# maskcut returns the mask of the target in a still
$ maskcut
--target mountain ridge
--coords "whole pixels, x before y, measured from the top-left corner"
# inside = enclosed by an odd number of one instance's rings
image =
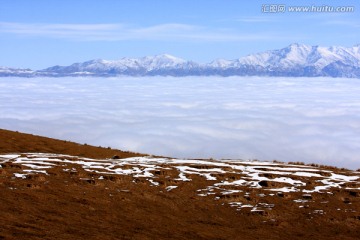
[[[116,76],[120,75],[131,76],[210,76],[214,75],[225,76],[279,76],[302,77],[337,77],[360,78],[360,44],[351,47],[333,46],[327,47],[306,45],[297,43],[293,43],[282,49],[270,50],[245,56],[234,60],[218,59],[208,63],[200,63],[176,57],[169,54],[164,54],[139,58],[130,58],[124,57],[118,60],[112,60],[96,59],[64,66],[57,65],[42,70],[34,71],[27,69],[20,69],[0,68],[0,76],[25,76],[30,77],[43,76],[52,77],[75,76]]]

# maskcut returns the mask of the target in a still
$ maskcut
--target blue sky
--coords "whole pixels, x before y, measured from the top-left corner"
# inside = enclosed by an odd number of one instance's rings
[[[248,54],[271,49],[281,48],[295,42],[307,44],[328,46],[333,45],[353,46],[360,43],[360,3],[356,1],[336,1],[332,0],[304,1],[292,1],[262,0],[250,1],[228,0],[151,0],[135,0],[131,1],[117,0],[76,0],[51,1],[47,0],[0,0],[0,66],[40,69],[59,64],[64,65],[99,58],[113,60],[125,57],[139,57],[166,53],[179,57],[200,62],[208,62],[217,58],[235,59]],[[306,12],[296,13],[288,11],[290,6],[353,6],[354,12]],[[265,13],[262,9],[268,10],[270,5],[285,4],[285,11],[280,13]]]

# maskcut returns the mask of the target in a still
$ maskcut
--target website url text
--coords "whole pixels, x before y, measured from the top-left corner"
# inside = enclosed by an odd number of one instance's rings
[[[314,5],[308,6],[288,6],[284,4],[263,4],[261,10],[264,13],[276,13],[295,12],[324,13],[331,13],[336,12],[343,13],[354,12],[356,7],[352,6],[334,6],[324,5],[318,6]]]

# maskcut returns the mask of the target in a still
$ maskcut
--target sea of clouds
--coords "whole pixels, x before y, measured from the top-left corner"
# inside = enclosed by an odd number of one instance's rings
[[[107,146],[131,151],[182,158],[218,158],[296,161],[333,165],[355,169],[360,168],[360,79],[239,77],[186,77],[182,78],[166,77],[146,77],[90,78],[0,78],[0,128],[14,130],[95,145]]]

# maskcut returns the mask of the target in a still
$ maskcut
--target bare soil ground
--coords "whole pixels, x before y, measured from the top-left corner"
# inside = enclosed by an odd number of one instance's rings
[[[92,158],[108,158],[117,155],[121,158],[125,158],[137,156],[143,156],[144,154],[135,153],[113,149],[101,147],[96,147],[88,145],[84,145],[64,140],[60,140],[39,136],[0,129],[0,153],[11,153],[34,152],[51,153],[66,154],[70,155],[87,157]]]
[[[287,183],[270,180],[279,178],[279,173],[258,167],[261,176],[269,180],[258,181],[256,187],[247,185],[237,186],[238,192],[223,194],[219,189],[209,190],[209,186],[214,186],[225,181],[236,181],[243,178],[245,170],[232,171],[229,167],[217,167],[221,173],[211,174],[218,180],[210,180],[199,174],[187,174],[191,181],[179,181],[178,176],[182,167],[190,167],[202,173],[212,169],[210,165],[178,164],[159,164],[159,170],[151,171],[159,185],[155,185],[147,178],[129,174],[98,173],[94,165],[92,169],[80,164],[85,158],[104,159],[104,164],[112,161],[108,159],[115,155],[121,158],[139,157],[144,155],[116,150],[96,147],[4,130],[0,130],[0,154],[20,154],[17,158],[2,158],[0,170],[0,239],[307,239],[360,239],[360,190],[359,179],[347,182],[339,180],[339,186],[320,192],[305,193],[305,189],[313,189],[321,185],[326,177],[339,175],[352,177],[359,176],[359,172],[329,168],[319,168],[315,170],[325,178],[291,175],[292,180],[305,182],[306,186],[299,186],[302,192],[270,192],[271,188],[292,187]],[[66,164],[59,162],[46,169],[47,174],[35,173],[24,174],[21,178],[17,174],[26,172],[31,166],[20,159],[31,159],[30,152],[65,154],[79,157],[57,157],[58,160],[67,159]],[[137,168],[144,172],[149,167],[139,163],[118,161],[124,171]],[[234,202],[241,202],[245,205],[257,206],[266,203],[270,205],[257,211],[252,208],[237,208],[230,204]],[[201,196],[199,189],[208,189],[206,196]],[[175,189],[168,191],[169,185],[177,185]],[[285,164],[276,167],[286,168]],[[245,169],[252,166],[245,165]]]

